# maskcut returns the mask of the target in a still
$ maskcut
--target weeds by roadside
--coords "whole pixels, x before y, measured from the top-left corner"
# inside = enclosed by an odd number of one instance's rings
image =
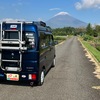
[[[100,37],[95,37],[87,35],[83,35],[82,37],[84,41],[86,41],[92,46],[95,48],[100,51]]]
[[[88,36],[90,37],[80,37],[80,39],[82,43],[87,49],[88,51],[92,53],[99,63],[100,63],[100,52],[96,47],[97,43],[96,45],[97,42],[94,41],[96,41],[95,38]],[[100,45],[98,46],[99,48],[100,46]],[[88,38],[88,39],[87,40],[87,38]],[[98,41],[98,43],[99,43],[99,42]]]
[[[89,51],[90,52],[93,54],[98,61],[99,63],[100,61],[100,51],[99,51],[88,43],[89,42],[83,41],[82,42],[83,44]]]
[[[59,43],[67,39],[67,36],[54,36],[54,40],[58,42]]]

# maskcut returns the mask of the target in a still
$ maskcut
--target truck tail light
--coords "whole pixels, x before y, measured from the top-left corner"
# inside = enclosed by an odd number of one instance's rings
[[[36,74],[29,74],[29,80],[36,80]]]

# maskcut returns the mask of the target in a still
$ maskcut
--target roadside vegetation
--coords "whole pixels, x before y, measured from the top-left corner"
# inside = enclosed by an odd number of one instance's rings
[[[83,41],[82,40],[83,45],[88,49],[88,51],[92,53],[97,60],[99,63],[100,61],[100,51],[99,51],[88,43],[89,42]]]
[[[54,36],[54,40],[58,42],[58,43],[62,42],[67,39],[67,36]]]
[[[81,36],[81,40],[83,44],[88,50],[88,51],[92,53],[99,63],[100,63],[100,26],[98,25],[94,27],[92,27],[90,23],[89,23],[86,28],[85,32],[81,32],[83,33]]]
[[[72,36],[72,31],[74,31],[74,28],[72,27],[65,27],[63,28],[59,28],[53,29],[54,40],[58,42],[59,43],[65,40],[71,36]]]
[[[53,33],[55,41],[58,41],[58,43],[63,41],[70,36],[74,35],[75,36],[79,36],[81,41],[82,41],[83,44],[89,51],[90,52],[94,55],[96,59],[100,62],[100,25],[96,25],[92,27],[92,25],[90,23],[86,26],[88,27],[83,28],[85,27],[78,28],[68,27],[61,28],[53,29]]]

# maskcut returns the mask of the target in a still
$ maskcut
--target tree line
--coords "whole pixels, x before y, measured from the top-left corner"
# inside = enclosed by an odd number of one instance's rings
[[[69,27],[59,28],[53,29],[53,35],[59,36],[58,35],[62,36],[69,35],[87,35],[96,37],[100,36],[100,25],[96,25],[93,27],[90,23],[86,26],[88,27],[83,27],[79,28]]]

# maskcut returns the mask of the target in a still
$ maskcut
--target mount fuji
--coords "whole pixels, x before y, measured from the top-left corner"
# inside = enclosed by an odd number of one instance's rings
[[[69,13],[65,12],[61,12],[57,14],[47,21],[46,20],[47,25],[48,25],[52,28],[57,28],[70,27],[76,27],[74,28],[82,27],[86,27],[87,25],[88,24],[75,18],[70,15]]]

